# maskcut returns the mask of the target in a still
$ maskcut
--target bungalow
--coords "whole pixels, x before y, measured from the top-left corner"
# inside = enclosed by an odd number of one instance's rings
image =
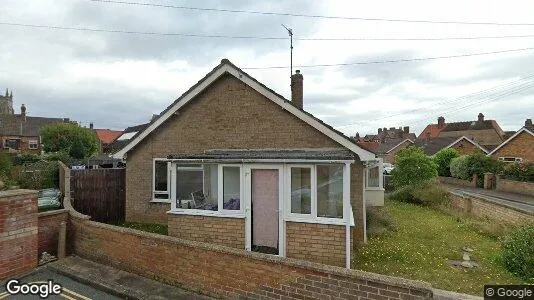
[[[534,127],[531,119],[527,119],[524,126],[500,145],[488,154],[506,162],[516,162],[527,161],[534,162]]]
[[[128,144],[113,156],[126,160],[126,220],[168,223],[170,236],[224,245],[247,250],[335,265],[350,267],[350,252],[366,241],[366,201],[383,202],[382,163],[374,154],[357,146],[349,138],[303,110],[303,77],[298,70],[291,78],[292,101],[288,101],[234,65],[225,58],[221,63],[170,105],[144,129],[131,138]]]

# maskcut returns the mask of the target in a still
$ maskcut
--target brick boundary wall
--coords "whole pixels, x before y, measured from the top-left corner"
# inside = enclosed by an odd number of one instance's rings
[[[473,215],[477,217],[486,217],[493,220],[506,223],[513,225],[517,225],[534,224],[534,213],[531,213],[488,200],[484,198],[471,195],[467,195],[450,191],[451,199],[451,207],[459,211]]]
[[[515,181],[502,178],[500,176],[496,176],[496,190],[499,191],[507,192],[525,195],[530,196],[534,196],[534,182],[527,182]]]
[[[179,215],[168,213],[168,235],[188,240],[217,244],[238,249],[245,249],[245,220],[241,218],[230,218],[205,216]]]
[[[438,181],[439,179],[440,183],[446,184],[463,186],[470,187],[476,187],[477,177],[476,173],[471,181],[450,177],[446,177],[438,176]]]
[[[320,264],[288,258],[284,258],[211,244],[155,234],[91,221],[89,217],[74,211],[70,203],[70,197],[65,196],[64,205],[69,212],[69,242],[75,254],[85,258],[109,265],[144,276],[154,278],[193,291],[217,297],[236,299],[291,299],[290,297],[304,299],[432,299],[432,287],[427,283]]]
[[[0,280],[2,280],[22,275],[30,271],[37,266],[38,236],[37,203],[37,192],[29,190],[11,190],[0,192]]]
[[[38,213],[38,257],[41,257],[42,253],[46,251],[48,253],[56,256],[58,248],[58,240],[61,222],[67,223],[69,218],[68,210],[64,209],[60,209],[58,210],[49,211]]]

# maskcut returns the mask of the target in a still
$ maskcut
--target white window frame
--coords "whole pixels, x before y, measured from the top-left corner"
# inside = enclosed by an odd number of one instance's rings
[[[295,164],[293,165],[287,165],[284,170],[286,174],[285,179],[285,185],[288,192],[288,197],[286,203],[286,208],[287,216],[290,218],[306,220],[312,220],[314,215],[316,217],[316,201],[313,199],[316,199],[316,176],[315,165]],[[292,202],[291,195],[291,168],[310,168],[310,190],[311,203],[310,214],[292,213],[291,202]]]
[[[377,190],[382,189],[381,181],[383,180],[383,171],[380,171],[384,169],[382,168],[378,165],[367,168],[365,168],[365,189],[368,190]],[[378,174],[379,176],[378,181],[378,186],[369,186],[369,182],[370,170],[373,168],[378,168]]]
[[[28,143],[28,149],[33,150],[35,150],[39,148],[39,144],[38,140],[29,140]],[[31,146],[34,145],[34,147]]]
[[[520,157],[499,157],[499,161],[500,160],[506,163],[518,163],[522,162],[522,158]],[[513,159],[513,161],[509,160],[506,159]]]
[[[343,209],[341,218],[331,217],[321,217],[317,215],[317,165],[331,166],[333,164],[322,163],[320,164],[306,165],[294,164],[286,165],[284,169],[285,176],[284,189],[285,190],[284,197],[286,200],[284,220],[292,222],[312,223],[317,224],[344,225],[352,214],[347,215],[346,202],[350,196],[350,187],[345,186],[351,182],[346,180],[350,178],[350,164],[343,164]],[[312,177],[311,181],[312,186],[311,193],[311,214],[301,214],[291,213],[291,186],[290,182],[291,172],[291,167],[301,167],[312,168]]]
[[[177,207],[177,189],[176,184],[178,165],[188,163],[176,161],[171,164],[171,181],[170,185],[171,189],[171,209],[168,213],[172,214],[187,215],[194,215],[220,217],[245,218],[244,201],[243,199],[244,195],[244,172],[241,164],[193,163],[190,164],[200,164],[202,167],[180,167],[180,169],[198,170],[201,169],[203,173],[203,179],[204,177],[204,165],[208,164],[211,165],[217,165],[218,185],[217,186],[217,211],[197,209],[186,209]],[[239,167],[240,177],[240,210],[227,210],[223,209],[223,167]],[[203,190],[205,189],[203,180]]]
[[[149,202],[156,203],[170,203],[171,201],[170,188],[170,163],[167,159],[161,158],[154,158],[153,160],[152,181],[152,200]],[[159,161],[167,162],[167,190],[165,191],[156,191],[155,188],[156,166],[156,162]],[[155,197],[156,194],[168,194],[167,199],[160,199]]]

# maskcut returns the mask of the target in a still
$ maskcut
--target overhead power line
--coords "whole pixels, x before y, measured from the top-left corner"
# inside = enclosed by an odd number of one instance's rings
[[[371,21],[394,22],[419,23],[442,24],[482,25],[507,26],[534,26],[534,23],[510,23],[488,22],[451,21],[446,20],[415,20],[405,19],[383,18],[356,17],[350,16],[330,16],[326,15],[304,14],[295,13],[275,12],[251,10],[228,9],[216,8],[198,7],[174,5],[140,2],[109,0],[88,0],[93,2],[110,3],[137,6],[144,6],[195,11],[205,11],[231,13],[238,13],[259,15],[282,16],[298,17],[320,19],[336,19],[360,21]]]
[[[358,122],[353,122],[342,125],[334,126],[337,128],[349,127],[350,126],[362,124],[378,120],[381,120],[412,113],[421,111],[430,110],[440,110],[444,109],[439,105],[447,105],[447,108],[451,108],[451,105],[460,102],[463,104],[470,99],[479,99],[483,97],[491,96],[504,91],[508,91],[523,87],[532,84],[534,79],[534,74],[530,74],[521,78],[520,79],[479,91],[469,94],[436,103],[433,103],[431,107],[428,106],[410,110],[404,111],[394,114],[376,118],[357,121]]]
[[[105,29],[86,27],[75,27],[21,23],[9,22],[0,22],[0,25],[27,28],[34,28],[54,30],[84,31],[89,32],[97,32],[121,34],[134,35],[146,35],[159,36],[182,37],[205,38],[238,39],[278,40],[288,40],[288,37],[281,37],[259,36],[212,34],[199,34],[189,33],[167,32],[145,31],[118,30],[112,29]],[[441,37],[419,37],[397,38],[375,37],[352,37],[330,38],[294,38],[295,40],[306,41],[436,41],[459,40],[503,39],[516,38],[533,38],[534,34],[526,34],[524,35],[512,35],[490,36],[463,36]]]
[[[456,58],[478,56],[505,53],[525,51],[534,50],[534,48],[521,48],[519,49],[513,49],[493,51],[488,52],[474,53],[462,54],[458,55],[438,56],[433,57],[411,58],[404,59],[386,60],[374,61],[356,62],[348,63],[326,64],[304,65],[300,65],[294,66],[300,68],[329,67],[349,66],[354,65],[382,64],[391,63],[397,63],[408,62],[421,61],[434,60]],[[264,67],[253,67],[241,68],[251,70],[255,69],[281,69],[288,68],[288,66],[266,66]]]

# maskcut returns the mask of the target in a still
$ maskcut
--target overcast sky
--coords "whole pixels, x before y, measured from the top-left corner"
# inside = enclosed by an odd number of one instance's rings
[[[149,121],[151,115],[160,112],[219,63],[222,58],[227,58],[263,83],[289,99],[289,69],[245,69],[250,67],[289,66],[289,40],[228,39],[88,32],[0,25],[0,90],[13,89],[15,112],[19,114],[21,103],[27,104],[29,116],[69,117],[86,125],[93,121],[96,128],[120,129]],[[432,41],[303,41],[302,38],[425,38],[534,35],[534,26],[510,26],[443,24],[325,19],[178,9],[76,0],[0,0],[0,22],[126,31],[270,37],[288,37],[282,23],[294,30],[294,65],[336,64],[457,55],[534,47],[534,37],[520,38]],[[443,115],[447,121],[474,120],[480,111],[489,119],[496,119],[504,130],[518,130],[527,118],[534,117],[534,78],[525,78],[534,72],[534,50],[525,50],[491,55],[397,63],[300,68],[304,76],[304,108],[348,135],[374,133],[378,127],[409,126],[417,135],[429,123],[435,123],[438,116]],[[352,17],[506,23],[533,23],[534,2],[529,1],[335,1],[304,0],[286,1],[250,1],[132,0],[137,2],[196,7]],[[463,97],[481,91],[486,93]]]

